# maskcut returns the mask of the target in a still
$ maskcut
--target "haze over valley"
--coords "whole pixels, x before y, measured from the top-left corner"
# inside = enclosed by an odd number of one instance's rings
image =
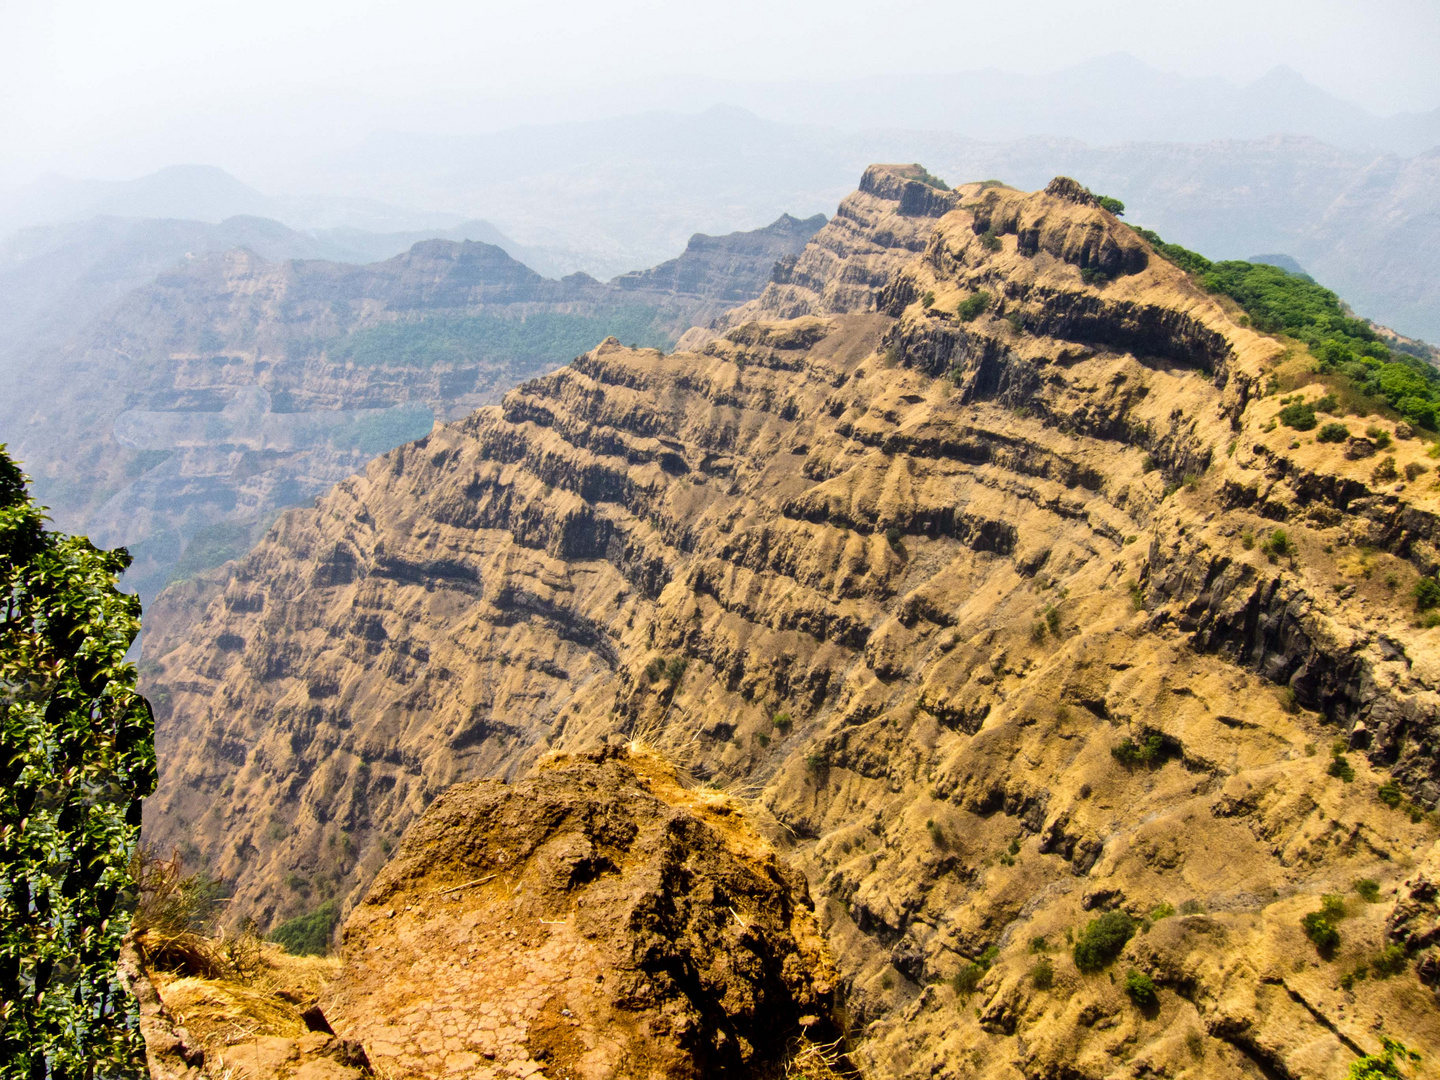
[[[148,1075],[153,1080],[1115,1080],[1409,1080],[1433,1070],[1440,1045],[1440,10],[1425,0],[1146,4],[1139,0],[688,5],[620,0],[523,5],[317,0],[95,5],[17,0],[0,43],[0,766],[0,1080]]]

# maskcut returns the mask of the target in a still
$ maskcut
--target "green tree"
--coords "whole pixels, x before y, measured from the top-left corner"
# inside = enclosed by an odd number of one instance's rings
[[[0,444],[0,660],[0,1078],[57,1080],[138,1073],[141,1050],[133,1002],[118,981],[115,965],[134,887],[130,866],[140,827],[140,802],[155,786],[153,718],[148,704],[135,690],[135,668],[123,659],[139,628],[139,601],[116,588],[116,578],[131,562],[125,550],[99,551],[88,540],[45,530],[43,511],[28,498],[26,478]]]

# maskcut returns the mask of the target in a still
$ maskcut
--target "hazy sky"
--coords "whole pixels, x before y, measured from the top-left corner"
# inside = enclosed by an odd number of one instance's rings
[[[885,4],[852,0],[740,0],[700,3],[606,0],[493,3],[442,0],[0,0],[0,184],[19,182],[47,169],[120,178],[176,161],[212,161],[242,172],[246,153],[280,155],[344,145],[375,128],[486,131],[532,116],[494,103],[562,91],[584,95],[596,86],[686,72],[728,79],[840,78],[904,71],[957,71],[989,67],[1026,72],[1045,72],[1121,50],[1165,71],[1248,81],[1283,62],[1323,88],[1381,113],[1440,107],[1440,0],[986,0],[893,0]]]

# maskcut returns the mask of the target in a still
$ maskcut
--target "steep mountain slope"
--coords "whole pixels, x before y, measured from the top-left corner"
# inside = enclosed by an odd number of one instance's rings
[[[544,278],[491,244],[429,240],[388,261],[362,266],[316,261],[271,262],[246,249],[195,255],[134,291],[67,346],[30,355],[18,391],[0,404],[0,428],[58,519],[108,545],[128,544],[137,558],[127,581],[148,600],[174,572],[190,574],[243,552],[279,509],[312,498],[377,454],[429,430],[433,417],[462,416],[539,371],[559,365],[610,332],[647,344],[667,344],[696,321],[708,321],[737,300],[758,295],[778,258],[798,252],[820,223],[783,218],[768,229],[722,237],[696,237],[688,251],[656,277],[607,286],[581,274],[557,281]],[[200,235],[213,240],[224,227]]]
[[[1256,333],[1067,179],[1034,194],[977,184],[942,192],[913,167],[874,167],[785,274],[695,351],[667,355],[609,340],[573,363],[376,462],[311,508],[287,513],[198,618],[151,626],[162,782],[146,821],[153,841],[189,845],[234,884],[235,908],[270,923],[334,895],[353,903],[411,820],[455,781],[522,774],[542,752],[641,737],[704,780],[742,797],[810,880],[859,1042],[854,1056],[876,1076],[1339,1076],[1385,1032],[1434,1055],[1435,900],[1440,857],[1432,808],[1440,794],[1437,631],[1415,621],[1411,587],[1437,569],[1437,490],[1422,443],[1382,418],[1375,435],[1332,444],[1277,426],[1273,376],[1316,398],[1294,346]],[[1322,955],[1303,935],[1303,915],[1339,932]],[[1382,430],[1394,459],[1375,468]],[[1361,962],[1395,976],[1357,979]]]

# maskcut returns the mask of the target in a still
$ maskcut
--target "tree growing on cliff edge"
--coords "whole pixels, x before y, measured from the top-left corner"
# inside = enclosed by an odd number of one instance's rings
[[[116,962],[133,888],[129,867],[140,827],[140,800],[154,790],[156,776],[152,713],[135,688],[135,668],[123,659],[139,628],[139,600],[116,589],[116,578],[131,562],[125,550],[99,551],[85,539],[45,530],[42,510],[28,498],[26,479],[0,443],[0,1079],[47,1080],[138,1075],[143,1069],[133,1002],[117,979]]]

